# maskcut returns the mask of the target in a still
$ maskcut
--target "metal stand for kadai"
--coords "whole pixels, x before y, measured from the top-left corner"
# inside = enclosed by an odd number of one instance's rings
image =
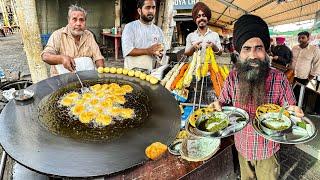
[[[4,179],[3,178],[4,171],[6,162],[7,155],[5,151],[3,150],[1,159],[0,168],[0,180]]]

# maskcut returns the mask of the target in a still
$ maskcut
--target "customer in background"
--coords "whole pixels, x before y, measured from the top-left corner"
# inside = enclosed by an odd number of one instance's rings
[[[270,38],[270,47],[267,51],[267,54],[270,56],[274,56],[272,54],[273,50],[276,45],[274,39],[272,38]]]
[[[283,37],[276,37],[276,41],[277,45],[272,49],[272,63],[275,63],[286,67],[290,65],[292,61],[292,53],[290,49],[285,44],[285,38]]]
[[[318,47],[313,45],[310,45],[309,42],[310,37],[310,33],[306,31],[305,31],[298,33],[298,39],[299,45],[297,45],[292,48],[293,58],[292,64],[292,68],[294,71],[294,81],[300,83],[304,85],[307,85],[309,81],[320,75],[320,51]],[[312,103],[311,107],[306,105],[311,103],[308,102],[315,100],[314,99],[314,93],[310,90],[306,89],[304,98],[302,103],[302,107],[309,113],[314,111],[314,104],[316,104],[320,102]],[[299,99],[300,91],[300,86],[296,86],[294,90],[295,95],[297,100]]]
[[[316,76],[320,76],[320,51],[318,47],[309,44],[310,33],[306,31],[305,31],[298,33],[298,39],[299,45],[294,46],[292,49],[293,57],[292,64],[292,68],[294,71],[295,77],[295,81],[299,82],[305,85],[309,82],[308,81],[312,79]]]

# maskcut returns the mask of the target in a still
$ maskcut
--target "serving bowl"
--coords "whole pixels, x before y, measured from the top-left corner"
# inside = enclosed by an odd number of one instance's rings
[[[24,101],[30,99],[34,96],[34,92],[30,90],[25,89],[22,89],[15,91],[13,94],[14,99],[18,101]]]
[[[204,161],[212,157],[219,149],[221,141],[220,139],[204,137],[197,137],[193,136],[186,139],[182,140],[181,146],[179,151],[180,151],[181,158],[182,158],[188,161],[198,162],[199,161]]]
[[[206,114],[204,114],[197,119],[195,124],[196,126],[195,130],[202,134],[206,135],[221,134],[221,132],[220,131],[227,127],[229,127],[228,126],[230,122],[229,118],[227,114],[223,112],[221,112],[215,111],[217,112],[213,112]]]
[[[263,131],[268,135],[279,136],[288,131],[292,128],[292,123],[290,119],[287,116],[283,115],[279,118],[279,113],[269,112],[271,113],[267,113],[263,114],[257,119],[260,127],[262,131]]]

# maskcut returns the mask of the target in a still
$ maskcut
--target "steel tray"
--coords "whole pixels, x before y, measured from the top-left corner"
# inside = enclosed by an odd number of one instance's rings
[[[306,135],[297,135],[299,134],[293,132],[295,128],[296,130],[298,127],[295,123],[295,119],[296,117],[292,115],[290,115],[290,118],[293,123],[293,125],[289,131],[285,131],[284,133],[273,135],[268,135],[262,130],[258,121],[256,120],[254,120],[252,124],[254,126],[253,127],[258,134],[269,140],[280,143],[285,144],[298,144],[305,143],[312,140],[317,134],[317,130],[315,126],[312,122],[308,117],[303,117],[302,120],[306,122],[306,123],[310,125],[309,131],[306,132]]]
[[[230,136],[243,129],[249,122],[249,116],[247,112],[242,109],[236,107],[228,106],[224,106],[221,111],[229,115],[231,125],[230,125],[222,130],[221,130],[216,133],[211,134],[209,133],[203,133],[196,128],[191,125],[190,124],[188,120],[186,123],[185,128],[191,135],[203,137],[222,138],[224,138]],[[237,122],[236,120],[240,118],[244,118],[244,121]]]

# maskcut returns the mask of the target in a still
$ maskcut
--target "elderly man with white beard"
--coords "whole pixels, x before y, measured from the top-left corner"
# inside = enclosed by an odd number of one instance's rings
[[[70,5],[68,13],[68,25],[64,27],[53,32],[48,41],[46,46],[41,54],[42,60],[51,65],[52,65],[50,71],[52,76],[64,73],[73,72],[77,69],[78,70],[92,70],[96,67],[104,67],[104,58],[101,54],[99,47],[97,44],[93,35],[90,31],[86,29],[86,21],[87,13],[84,9],[80,7],[75,5]]]
[[[270,180],[277,179],[280,172],[280,168],[277,153],[280,148],[280,144],[268,140],[256,133],[252,126],[254,120],[257,107],[266,103],[272,103],[282,106],[286,103],[290,104],[289,109],[294,111],[299,116],[303,116],[303,112],[299,107],[295,106],[296,103],[292,89],[285,75],[281,72],[275,69],[270,68],[270,62],[266,52],[270,45],[270,38],[267,24],[260,17],[252,15],[244,15],[237,20],[234,26],[234,30],[233,35],[235,48],[239,55],[235,68],[230,73],[224,84],[223,88],[218,101],[210,105],[214,106],[217,110],[221,110],[221,105],[230,105],[244,109],[250,115],[250,122],[244,129],[235,134],[235,145],[238,152],[241,175],[241,179],[266,179]]]

